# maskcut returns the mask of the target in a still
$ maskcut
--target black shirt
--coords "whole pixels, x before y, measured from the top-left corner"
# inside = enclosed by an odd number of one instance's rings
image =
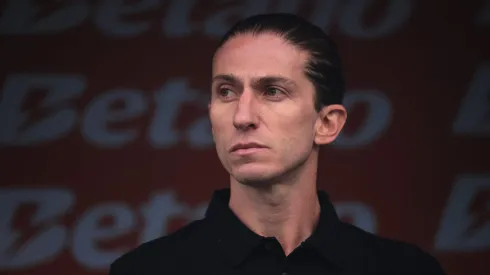
[[[347,223],[340,221],[326,193],[322,191],[318,192],[321,208],[321,212],[318,225],[313,234],[287,257],[276,239],[259,236],[245,226],[234,214],[228,206],[230,193],[228,189],[215,191],[204,219],[194,221],[171,234],[145,243],[117,259],[110,267],[110,275],[171,275],[178,274],[223,275],[258,275],[262,274],[273,275],[301,275],[328,274],[365,275],[369,274],[412,275],[440,275],[444,274],[438,262],[431,256],[414,245],[379,237]]]

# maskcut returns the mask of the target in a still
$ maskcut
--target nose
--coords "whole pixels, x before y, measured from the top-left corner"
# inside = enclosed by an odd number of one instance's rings
[[[251,129],[255,129],[258,127],[258,123],[257,104],[255,96],[253,92],[246,89],[241,95],[236,108],[234,116],[233,121],[235,128],[244,131]]]

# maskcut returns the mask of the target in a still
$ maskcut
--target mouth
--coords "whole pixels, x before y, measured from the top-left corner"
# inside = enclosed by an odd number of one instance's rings
[[[261,144],[255,143],[240,143],[235,145],[230,149],[231,154],[232,153],[241,155],[246,154],[253,153],[267,148],[266,146]]]

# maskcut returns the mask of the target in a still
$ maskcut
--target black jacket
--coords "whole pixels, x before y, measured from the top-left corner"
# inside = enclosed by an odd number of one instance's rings
[[[286,258],[276,238],[267,238],[259,236],[244,226],[228,207],[229,189],[215,191],[204,219],[192,222],[174,233],[145,243],[117,259],[110,267],[110,275],[170,275],[183,274],[218,275],[259,274],[278,275],[340,274],[353,275],[383,274],[398,275],[441,275],[445,274],[438,262],[432,256],[413,245],[376,236],[339,220],[333,206],[326,193],[319,191],[321,213],[318,225],[312,235]]]

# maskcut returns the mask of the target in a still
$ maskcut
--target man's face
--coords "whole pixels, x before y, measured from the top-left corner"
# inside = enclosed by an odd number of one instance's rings
[[[262,34],[255,36],[248,34],[241,34],[228,41],[217,51],[213,64],[212,98],[208,109],[218,156],[225,168],[239,183],[256,183],[274,179],[298,167],[310,157],[313,149],[315,134],[315,124],[319,118],[314,106],[314,85],[305,77],[304,70],[308,54],[287,43],[284,39],[274,34]]]

